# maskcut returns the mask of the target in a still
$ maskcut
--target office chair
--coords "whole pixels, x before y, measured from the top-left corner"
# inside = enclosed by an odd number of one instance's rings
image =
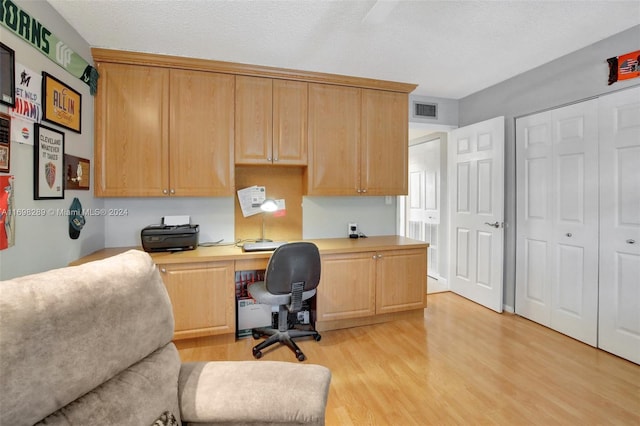
[[[316,330],[307,330],[289,329],[288,324],[289,312],[294,313],[300,311],[302,307],[302,302],[314,296],[320,279],[321,263],[318,249],[315,244],[307,242],[296,242],[284,244],[274,250],[268,263],[264,281],[257,282],[248,287],[248,292],[258,303],[274,305],[279,305],[278,318],[278,329],[270,328],[257,328],[252,330],[253,339],[258,339],[264,336],[270,336],[253,348],[253,356],[258,359],[262,357],[262,350],[278,342],[286,345],[293,351],[299,361],[303,361],[307,358],[293,340],[300,337],[313,336],[317,342],[322,338]]]

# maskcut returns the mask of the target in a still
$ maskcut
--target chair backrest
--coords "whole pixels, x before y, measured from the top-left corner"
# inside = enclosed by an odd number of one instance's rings
[[[304,282],[304,292],[317,288],[320,279],[321,265],[319,250],[315,244],[308,242],[294,242],[279,246],[273,253],[269,261],[265,275],[265,284],[268,292],[274,294],[287,294],[292,292],[292,284]]]

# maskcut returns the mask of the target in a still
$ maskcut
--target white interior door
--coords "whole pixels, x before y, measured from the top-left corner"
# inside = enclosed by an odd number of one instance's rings
[[[454,130],[449,133],[448,160],[447,167],[448,171],[450,214],[450,263],[449,277],[451,290],[461,295],[498,312],[502,312],[503,302],[503,268],[504,184],[504,116]]]
[[[438,269],[439,261],[438,257],[439,249],[438,233],[440,221],[440,139],[435,139],[430,141],[410,146],[409,151],[409,195],[407,199],[407,226],[406,235],[411,238],[429,242],[428,257],[428,275],[438,278],[439,274]]]
[[[518,119],[516,123],[517,232],[516,283],[516,313],[594,346],[597,342],[598,279],[598,160],[597,101],[593,100]]]
[[[601,196],[600,203],[600,258],[599,291],[599,347],[640,364],[640,91],[640,87],[601,97],[599,103],[600,173]]]

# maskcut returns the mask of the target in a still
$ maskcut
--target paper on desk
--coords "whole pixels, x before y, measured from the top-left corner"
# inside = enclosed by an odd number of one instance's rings
[[[237,193],[240,206],[244,217],[251,216],[262,212],[260,206],[264,201],[266,197],[265,186],[257,186],[255,185],[250,187],[238,190]]]

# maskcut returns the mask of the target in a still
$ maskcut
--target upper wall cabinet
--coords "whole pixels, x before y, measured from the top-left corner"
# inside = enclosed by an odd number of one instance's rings
[[[223,74],[114,63],[97,62],[100,75],[95,114],[95,195],[104,197],[195,196],[232,195],[234,190],[233,177],[234,76]]]
[[[408,117],[408,95],[404,93],[320,84],[311,84],[309,90],[309,166],[307,172],[307,195],[407,195]]]
[[[304,166],[303,191],[309,195],[407,195],[408,119],[408,93],[415,89],[415,85],[389,81],[181,57],[93,48],[92,53],[100,75],[95,110],[95,195],[104,197],[229,196],[234,194],[234,165],[269,165]]]
[[[307,165],[307,98],[308,84],[304,82],[245,76],[236,76],[235,143],[235,163],[250,165]]]
[[[391,92],[377,90],[363,89],[362,94],[360,179],[361,191],[369,195],[407,195],[408,191],[408,95],[403,93]]]

